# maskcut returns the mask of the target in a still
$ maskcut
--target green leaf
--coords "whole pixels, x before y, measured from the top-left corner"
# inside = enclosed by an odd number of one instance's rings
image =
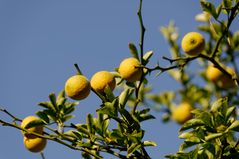
[[[156,147],[158,145],[153,141],[144,141],[143,144],[145,146],[152,146]]]
[[[217,13],[215,7],[211,2],[205,1],[201,1],[201,5],[204,12],[205,11],[209,13],[216,19],[217,19],[219,15]]]
[[[56,121],[57,114],[55,114],[57,113],[50,109],[46,109],[42,111],[47,115],[50,120]]]
[[[133,57],[138,59],[139,61],[138,51],[136,47],[133,43],[129,43],[129,48],[131,53]]]
[[[89,134],[90,136],[89,130],[88,132],[87,126],[82,124],[83,125],[77,125],[77,130],[83,134],[88,136]]]
[[[82,139],[82,135],[77,131],[73,130],[70,130],[66,132],[63,134],[69,137],[72,137],[73,139],[77,138],[75,139],[81,140]]]
[[[211,134],[205,137],[205,140],[208,141],[215,139],[224,135],[224,133],[215,133]]]
[[[218,113],[219,112],[223,114],[224,115],[225,114],[226,115],[227,106],[228,98],[224,97],[226,98],[221,98],[214,102],[211,108],[211,111],[214,113]]]
[[[50,123],[49,122],[49,119],[47,114],[43,111],[39,111],[35,113],[37,114],[36,115],[46,124]]]
[[[115,98],[115,97],[110,87],[108,86],[110,85],[107,85],[104,90],[105,95],[106,93],[107,98],[109,101],[113,101]]]
[[[68,104],[63,106],[65,107],[63,108],[65,116],[66,115],[71,113],[75,110],[75,106],[72,104]]]
[[[185,123],[184,124],[180,130],[181,131],[187,130],[192,128],[196,128],[196,127],[205,125],[204,121],[203,121],[200,119],[192,119],[190,120]]]
[[[116,117],[118,116],[117,111],[117,99],[115,99],[112,103],[108,102],[104,103],[103,107],[97,110],[98,113],[106,114],[110,116],[111,117]]]
[[[231,130],[239,132],[239,120],[237,120],[233,122],[228,128],[228,130]]]
[[[38,126],[45,125],[43,121],[41,119],[37,119],[35,120],[34,120],[28,123],[25,127],[26,129]]]
[[[64,103],[68,100],[65,98],[65,92],[63,89],[58,95],[56,101],[57,105],[61,105],[66,104]]]
[[[94,123],[92,114],[88,114],[86,120],[87,128],[90,134],[94,134]]]
[[[132,94],[134,90],[135,89],[130,88],[126,88],[119,96],[119,106],[122,108],[124,108],[129,98]]]
[[[75,116],[71,115],[64,115],[64,118],[63,116],[61,120],[63,121],[61,122],[65,122],[73,118]]]
[[[139,130],[140,129],[140,125],[138,121],[135,120],[135,119],[127,110],[123,109],[119,109],[119,111],[122,116],[124,120],[127,124],[128,126],[134,130]]]
[[[56,110],[54,106],[53,106],[51,102],[45,101],[47,102],[41,102],[37,104],[40,106],[46,108],[55,112]]]
[[[233,3],[232,0],[223,0],[223,4],[226,9],[230,9],[231,8]]]
[[[143,57],[143,62],[144,60],[143,65],[146,65],[149,61],[149,60],[153,54],[153,51],[149,51],[145,53]]]
[[[127,153],[128,153],[127,157],[129,157],[137,150],[141,147],[141,144],[139,143],[135,143],[131,144],[131,146],[127,149]]]
[[[55,110],[57,110],[58,109],[56,101],[56,97],[54,93],[50,93],[52,94],[49,94],[49,98],[52,105],[54,106]]]
[[[156,119],[155,118],[153,115],[149,114],[143,114],[139,116],[138,119],[140,122],[152,119]]]
[[[236,107],[234,105],[233,107],[229,107],[227,110],[226,115],[226,119],[229,119],[234,112],[235,114]]]

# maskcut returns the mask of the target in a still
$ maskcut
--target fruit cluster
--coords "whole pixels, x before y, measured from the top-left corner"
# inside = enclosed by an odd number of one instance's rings
[[[105,89],[109,88],[112,92],[116,86],[116,82],[115,77],[111,72],[105,71],[99,71],[93,75],[90,81],[83,75],[79,74],[80,75],[75,75],[71,77],[66,81],[65,86],[65,91],[68,97],[75,100],[81,100],[86,98],[90,93],[91,89],[97,93],[101,94],[105,94]],[[119,66],[118,71],[119,74],[121,78],[127,80],[125,81],[132,82],[139,81],[141,78],[143,72],[141,66],[140,68],[141,65],[138,59],[131,57],[132,58],[127,58],[122,61]]]
[[[32,121],[33,122],[39,120],[37,117],[33,116],[28,116],[22,120],[21,127],[22,129],[26,129],[22,131],[24,138],[24,144],[26,148],[27,149],[32,152],[37,153],[43,151],[47,143],[47,140],[44,138],[43,138],[36,136],[36,134],[41,135],[43,135],[43,126],[41,125],[29,128],[28,127]]]

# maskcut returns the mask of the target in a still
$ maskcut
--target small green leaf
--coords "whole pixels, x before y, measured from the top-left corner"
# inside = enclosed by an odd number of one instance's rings
[[[233,3],[232,0],[223,0],[223,4],[226,9],[230,9],[231,8]]]
[[[215,113],[220,112],[224,114],[226,114],[227,104],[228,98],[224,97],[226,98],[221,98],[214,102],[211,108],[211,111]]]
[[[77,125],[77,130],[83,134],[88,136],[90,134],[88,130],[86,125]]]
[[[75,110],[75,106],[71,104],[67,105],[65,105],[63,109],[64,111],[65,116],[66,115],[71,113]]]
[[[209,13],[216,19],[217,19],[219,15],[217,13],[215,7],[211,2],[205,1],[201,1],[201,5],[204,12],[205,11]]]
[[[131,53],[133,57],[138,59],[139,61],[138,51],[136,47],[133,43],[129,43],[129,48]]]
[[[90,134],[94,134],[94,123],[92,114],[88,114],[86,120],[87,128]]]
[[[144,121],[152,119],[156,119],[155,118],[153,115],[149,114],[144,114],[140,115],[138,120],[141,122]]]
[[[47,102],[41,102],[37,104],[40,106],[46,108],[55,112],[56,110],[54,106],[53,106],[51,102],[45,101]]]
[[[235,114],[236,107],[234,105],[233,107],[229,107],[227,110],[226,115],[226,119],[229,119],[234,112]]]
[[[47,114],[43,111],[39,111],[35,113],[37,114],[36,115],[46,124],[50,123],[49,122],[49,119]]]
[[[66,104],[64,103],[68,100],[65,98],[65,92],[63,89],[58,95],[56,101],[57,105],[61,105]]]
[[[129,157],[137,150],[141,147],[141,144],[139,143],[135,143],[131,144],[131,146],[127,149],[127,153],[128,153],[127,157]]]
[[[112,102],[108,102],[104,103],[103,107],[97,110],[98,113],[106,114],[110,116],[111,117],[116,117],[118,116],[117,111],[117,99],[116,99],[111,103]]]
[[[56,121],[56,117],[57,115],[55,114],[57,113],[50,109],[46,109],[42,111],[47,115],[50,120]]]
[[[65,122],[73,118],[75,116],[71,115],[66,115],[62,118],[62,122]]]
[[[203,121],[200,119],[192,119],[188,121],[182,126],[183,127],[179,130],[182,131],[187,130],[193,128],[195,128],[199,126],[203,126],[205,124],[204,121]]]
[[[231,130],[239,132],[239,120],[237,120],[233,122],[228,128],[228,130]]]
[[[106,93],[107,98],[109,101],[113,101],[115,98],[115,97],[110,87],[107,85],[104,90],[105,95]]]
[[[224,133],[215,133],[211,134],[205,137],[205,140],[208,141],[215,139],[224,135]]]
[[[55,110],[59,109],[57,108],[56,97],[54,93],[50,93],[52,94],[49,94],[49,98],[52,105],[54,106]]]
[[[75,139],[81,140],[82,139],[82,135],[77,131],[73,130],[70,130],[66,132],[63,134],[69,137],[72,137],[73,139],[77,138]]]
[[[126,123],[127,123],[128,127],[132,128],[134,130],[139,130],[140,128],[140,124],[139,123],[127,110],[123,109],[119,109],[119,111],[123,118]]]
[[[119,104],[121,108],[124,108],[129,98],[132,94],[134,90],[135,89],[130,88],[126,88],[119,96]]]
[[[146,65],[149,61],[149,60],[153,54],[153,51],[149,51],[145,53],[143,57],[143,62],[144,60],[143,65]]]
[[[158,145],[153,141],[144,141],[143,144],[145,146],[152,146],[156,147]]]
[[[43,121],[41,119],[37,119],[35,120],[34,120],[28,123],[25,127],[26,129],[38,126],[45,125]]]

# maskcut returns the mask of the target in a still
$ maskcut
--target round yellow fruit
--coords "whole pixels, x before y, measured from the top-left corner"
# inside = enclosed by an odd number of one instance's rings
[[[207,79],[213,82],[216,82],[220,80],[223,75],[223,73],[217,68],[212,65],[209,65],[206,71],[206,75]]]
[[[232,78],[231,78],[225,74],[224,73],[221,79],[222,80],[218,82],[219,87],[224,88],[224,89],[236,87],[236,85]],[[226,71],[233,76],[235,76],[235,72],[234,69],[233,69],[229,67],[228,68],[227,66]]]
[[[73,99],[76,100],[81,100],[86,98],[90,93],[91,88],[90,83],[86,77],[82,75],[75,75],[71,77],[66,81],[65,86],[65,91],[67,95],[68,96]]]
[[[204,38],[200,33],[196,32],[190,32],[186,34],[183,38],[181,43],[183,51],[187,54],[191,56],[195,56],[198,55],[204,50],[205,46],[205,42]]]
[[[192,113],[190,112],[193,110],[190,104],[188,103],[183,103],[179,105],[178,106],[173,108],[172,113],[172,118],[177,122],[180,124],[183,124],[184,123],[193,117]]]
[[[100,93],[104,93],[104,91],[107,85],[108,85],[111,90],[113,91],[116,85],[116,82],[114,77],[113,74],[107,71],[102,71],[95,73],[92,77],[90,82],[91,86],[96,92]]]
[[[35,138],[36,136],[30,133],[32,132],[40,134],[44,133],[43,132],[43,126],[35,126],[37,127],[33,127],[28,129],[27,128],[28,132],[22,131],[23,135],[28,138]],[[21,128],[24,128],[24,130],[26,126],[31,122],[35,120],[39,120],[40,119],[34,116],[29,116],[23,119],[21,124]]]
[[[138,59],[131,57],[133,58],[128,58],[123,60],[120,64],[118,71],[122,78],[130,82],[132,82],[139,81],[142,75],[142,68],[140,68],[140,61],[139,63]]]
[[[208,66],[208,67],[206,71],[206,75],[207,79],[213,82],[219,87],[224,89],[231,88],[235,87],[235,83],[232,79],[222,72],[217,68],[212,65]],[[233,77],[235,74],[235,73],[234,69],[233,69],[229,67],[225,67],[226,71],[232,75]]]
[[[39,137],[31,139],[31,138],[24,137],[24,144],[26,148],[27,149],[32,152],[37,153],[43,151],[43,150],[45,147],[47,143],[47,140],[43,138],[39,138]]]

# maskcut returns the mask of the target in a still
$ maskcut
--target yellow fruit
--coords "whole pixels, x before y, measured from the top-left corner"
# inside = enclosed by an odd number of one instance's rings
[[[200,33],[194,32],[190,32],[186,34],[183,38],[181,43],[183,51],[187,54],[193,56],[199,55],[204,49],[205,47],[205,42],[204,38]]]
[[[219,87],[224,88],[224,89],[236,87],[235,83],[232,78],[228,77],[227,75],[223,74],[223,75],[220,82],[218,82]],[[227,66],[226,71],[233,76],[235,75],[235,73],[234,69],[233,69],[229,67],[228,68]]]
[[[102,71],[95,73],[92,77],[90,82],[91,86],[96,92],[100,93],[104,93],[104,91],[107,85],[109,86],[112,91],[113,91],[116,85],[116,82],[114,77],[113,74],[107,71]]]
[[[24,136],[28,138],[35,138],[36,136],[30,133],[33,132],[35,133],[42,134],[43,132],[43,126],[37,126],[35,127],[29,128],[28,131],[29,133],[28,133],[24,131],[22,131]],[[24,128],[28,125],[27,124],[35,120],[36,120],[40,119],[34,116],[29,116],[27,117],[22,120],[21,127]]]
[[[138,67],[140,66],[140,62],[135,58],[126,58],[128,59],[124,59],[120,64],[118,71],[122,78],[130,82],[132,82],[139,81],[142,75],[142,68]]]
[[[47,140],[42,138],[37,138],[39,137],[31,139],[26,137],[24,137],[24,144],[26,148],[27,149],[32,152],[37,153],[43,151],[43,150],[45,147],[47,143]]]
[[[218,69],[212,65],[209,65],[206,71],[206,75],[207,79],[213,82],[217,82],[219,79],[220,81],[220,79],[223,75],[223,73]]]
[[[178,107],[173,108],[172,113],[172,118],[177,122],[180,124],[183,124],[184,123],[193,117],[193,115],[191,113],[192,109],[193,110],[191,106],[189,106],[191,105],[187,103],[183,103],[177,106]]]
[[[65,91],[67,95],[68,96],[73,99],[76,100],[81,100],[86,98],[90,93],[91,88],[90,83],[86,77],[82,75],[75,75],[71,77],[66,81],[65,86]]]
[[[233,80],[225,74],[223,73],[217,68],[211,65],[209,66],[208,67],[206,71],[206,75],[207,79],[215,83],[218,87],[226,89],[229,88],[235,87],[235,84]],[[227,70],[231,75],[235,75],[235,71],[231,68],[229,67],[224,67],[226,68],[226,72]]]

